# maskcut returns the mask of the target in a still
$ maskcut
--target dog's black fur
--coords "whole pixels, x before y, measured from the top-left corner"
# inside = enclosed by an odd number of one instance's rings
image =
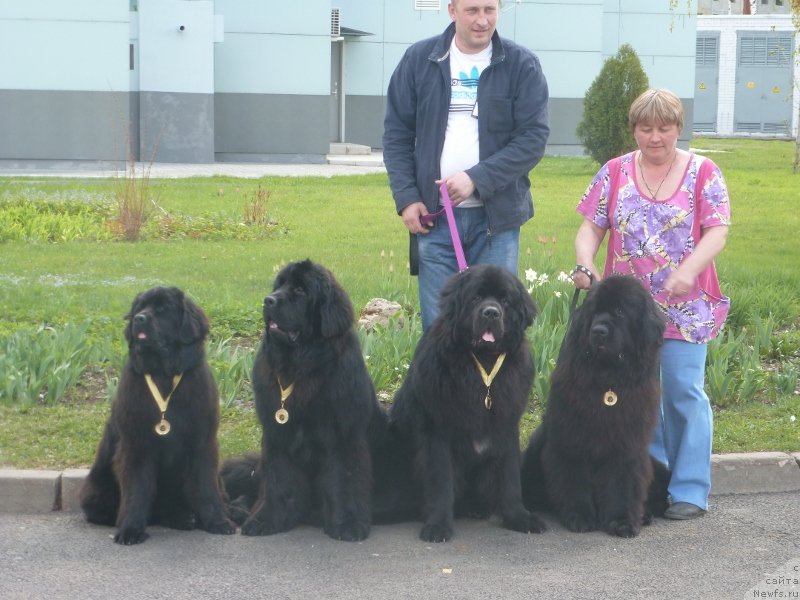
[[[632,277],[611,276],[592,288],[585,301],[574,314],[553,372],[549,397],[542,423],[533,434],[524,455],[522,479],[525,504],[530,509],[554,510],[565,527],[578,532],[600,529],[621,537],[637,536],[643,524],[649,524],[653,514],[664,515],[669,474],[664,465],[650,458],[648,451],[658,417],[660,397],[660,354],[665,326],[664,316],[643,286]],[[604,395],[609,389],[617,394],[617,403],[611,407],[604,404]]]
[[[216,436],[219,422],[219,402],[217,388],[205,357],[204,344],[209,328],[206,314],[177,288],[158,287],[137,295],[129,312],[125,332],[129,353],[121,375],[109,418],[92,467],[80,493],[81,506],[89,522],[106,525],[118,525],[115,542],[127,545],[143,542],[148,536],[145,530],[147,523],[157,523],[178,529],[201,528],[212,533],[233,534],[236,526],[229,518],[218,474],[218,445]],[[173,376],[181,373],[183,377],[171,396],[166,415],[172,429],[164,436],[159,435],[153,430],[162,417],[143,376],[150,373],[165,399],[173,386]]]
[[[425,541],[440,542],[449,540],[453,534],[453,518],[459,516],[487,517],[498,512],[505,527],[522,532],[541,532],[545,525],[523,507],[520,485],[519,421],[526,406],[535,371],[532,356],[525,332],[536,316],[536,307],[527,291],[515,275],[499,267],[485,265],[473,267],[449,279],[441,294],[441,313],[420,340],[405,380],[396,395],[390,413],[390,428],[400,439],[398,453],[405,446],[412,455],[417,489],[422,491],[421,510],[424,523],[419,536]],[[491,387],[492,406],[488,410],[484,402],[488,391],[472,358],[474,353],[488,374],[500,353],[508,353]]]
[[[261,458],[247,457],[226,461],[221,473],[238,506],[250,507],[250,513],[241,528],[244,535],[264,535],[287,531],[302,523],[315,524],[321,521],[325,532],[332,538],[352,541],[365,539],[370,532],[372,468],[369,440],[374,431],[385,425],[385,415],[378,403],[354,327],[354,311],[348,296],[328,270],[307,260],[289,264],[278,273],[271,293],[264,299],[263,312],[265,331],[255,361],[252,378],[257,411],[263,431]],[[285,388],[294,383],[294,389],[284,404],[290,416],[285,424],[277,423],[275,413],[281,407],[279,382]]]

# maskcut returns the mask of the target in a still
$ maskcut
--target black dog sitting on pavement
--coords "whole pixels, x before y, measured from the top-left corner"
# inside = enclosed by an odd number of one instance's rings
[[[302,523],[313,524],[321,523],[325,532],[334,539],[357,541],[367,537],[371,528],[372,492],[372,459],[369,439],[385,425],[385,415],[377,401],[373,384],[366,367],[354,326],[354,312],[349,298],[330,272],[322,266],[307,260],[289,264],[280,271],[263,306],[265,330],[255,361],[252,379],[257,411],[263,434],[261,455],[229,460],[223,465],[222,476],[236,504],[250,510],[241,528],[244,535],[264,535],[287,531]]]
[[[651,458],[648,450],[658,418],[660,398],[660,355],[666,319],[645,288],[631,276],[611,276],[593,287],[584,302],[573,315],[552,376],[550,393],[542,423],[533,433],[523,459],[522,479],[525,504],[530,509],[553,509],[567,529],[578,532],[600,529],[621,537],[635,537],[643,524],[649,524],[653,515],[662,515],[667,506],[667,487],[669,476],[666,466]]]
[[[396,395],[390,414],[390,439],[396,438],[394,454],[408,453],[407,462],[414,467],[410,492],[416,491],[424,523],[419,538],[431,542],[443,542],[453,537],[454,517],[463,516],[487,517],[498,512],[506,528],[524,533],[544,531],[544,524],[523,506],[520,485],[519,421],[527,404],[534,376],[534,363],[525,332],[536,316],[536,307],[527,291],[515,275],[498,266],[478,265],[452,277],[446,284],[441,295],[441,314],[424,334],[417,347],[406,378]],[[401,489],[394,497],[407,500],[413,495]],[[402,478],[393,483],[402,489]]]
[[[118,526],[114,541],[126,545],[141,543],[147,538],[146,525],[154,523],[178,529],[201,528],[212,533],[233,534],[236,526],[229,518],[218,474],[218,445],[216,436],[219,422],[218,391],[205,356],[204,343],[209,327],[205,313],[177,288],[156,287],[137,296],[128,315],[125,331],[129,352],[94,463],[80,492],[80,503],[88,521],[98,524]]]

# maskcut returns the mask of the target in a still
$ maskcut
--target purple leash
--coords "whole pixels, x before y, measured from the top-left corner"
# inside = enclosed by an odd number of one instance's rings
[[[447,217],[451,238],[455,252],[459,270],[460,273],[468,268],[464,254],[463,249],[457,229],[453,210],[453,206],[445,183],[442,183],[440,187],[444,208]]]

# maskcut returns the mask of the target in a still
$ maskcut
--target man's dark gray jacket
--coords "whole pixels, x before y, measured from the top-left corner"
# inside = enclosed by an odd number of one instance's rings
[[[528,174],[543,156],[549,132],[548,117],[548,88],[538,58],[530,51],[507,39],[503,39],[495,32],[492,39],[493,46],[491,62],[481,74],[478,87],[479,163],[466,171],[476,186],[476,196],[483,201],[488,216],[490,233],[518,227],[534,215]],[[449,49],[456,29],[452,22],[442,35],[417,42],[408,48],[392,76],[388,88],[383,140],[383,156],[398,214],[409,204],[422,200],[430,213],[438,209],[439,197],[435,181],[440,178],[440,162],[448,118],[451,88]]]

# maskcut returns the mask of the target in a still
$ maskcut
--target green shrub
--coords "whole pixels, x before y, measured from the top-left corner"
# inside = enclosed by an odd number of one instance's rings
[[[87,342],[87,324],[78,326],[68,325],[59,330],[42,325],[36,330],[20,330],[9,336],[0,340],[0,400],[10,402],[36,403],[41,402],[51,404],[62,400],[67,390],[78,382],[88,365],[97,363],[103,353],[98,346]]]
[[[105,241],[112,239],[112,234],[105,225],[111,214],[110,204],[103,200],[90,202],[82,198],[58,196],[48,197],[32,192],[31,197],[19,196],[4,197],[0,202],[0,242],[14,241],[33,242],[62,242],[78,240]]]
[[[576,132],[584,146],[586,153],[599,163],[603,164],[612,158],[633,150],[635,143],[628,124],[628,112],[633,100],[648,88],[648,79],[634,50],[629,44],[622,45],[617,54],[605,62],[598,76],[591,85],[584,98],[584,113]]]

